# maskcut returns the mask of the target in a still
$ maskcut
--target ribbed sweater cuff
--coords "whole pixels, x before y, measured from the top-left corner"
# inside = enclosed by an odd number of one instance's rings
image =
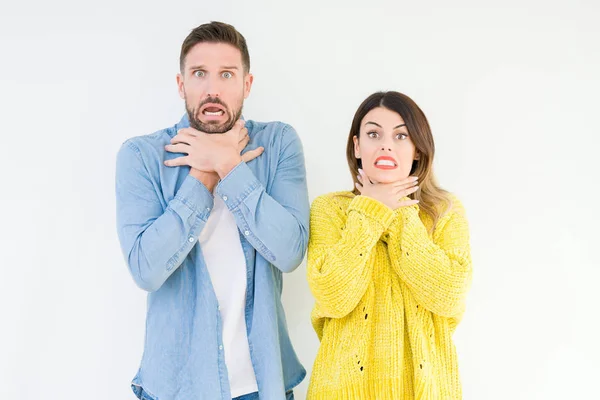
[[[351,202],[348,209],[350,211],[355,211],[380,224],[382,230],[386,229],[390,224],[394,218],[394,214],[391,209],[382,203],[372,198],[365,196],[356,196]]]

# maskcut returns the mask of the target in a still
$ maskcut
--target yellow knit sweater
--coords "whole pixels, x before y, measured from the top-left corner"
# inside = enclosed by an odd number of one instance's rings
[[[455,348],[452,339],[452,334],[464,311],[465,296],[471,281],[471,263],[468,228],[464,210],[458,199],[452,197],[452,207],[438,222],[434,231],[430,235],[432,220],[415,205],[393,211],[378,201],[364,196],[355,196],[349,192],[339,192],[318,197],[311,206],[310,236],[308,252],[308,281],[316,303],[310,319],[321,343],[314,365],[307,398],[311,400],[360,399],[370,400],[403,399],[462,399]]]

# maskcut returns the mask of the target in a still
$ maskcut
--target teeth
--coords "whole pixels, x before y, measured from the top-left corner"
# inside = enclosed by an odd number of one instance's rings
[[[209,116],[219,116],[223,115],[223,111],[213,112],[204,111],[203,114]]]
[[[377,162],[376,165],[389,166],[395,166],[395,165],[392,161],[386,160],[381,160]]]

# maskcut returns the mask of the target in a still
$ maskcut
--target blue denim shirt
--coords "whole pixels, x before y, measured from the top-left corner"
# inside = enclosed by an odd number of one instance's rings
[[[213,206],[213,196],[204,185],[189,175],[189,167],[165,167],[162,161],[182,155],[166,152],[164,148],[181,127],[190,127],[187,114],[174,126],[149,135],[132,138],[123,144],[117,156],[116,185],[118,235],[127,264],[136,284],[148,292],[145,343],[141,364],[131,386],[138,397],[144,396],[160,400],[231,399],[223,348],[222,323],[217,301],[198,241]],[[303,151],[298,135],[291,126],[278,122],[264,123],[246,121],[250,141],[245,151],[262,146],[266,149],[261,156],[249,162],[239,164],[214,188],[214,195],[220,196],[233,214],[238,226],[247,267],[246,320],[250,352],[261,400],[285,400],[285,394],[302,381],[306,374],[291,345],[281,300],[282,286],[282,272],[291,272],[301,263],[306,250],[308,238],[309,205]]]

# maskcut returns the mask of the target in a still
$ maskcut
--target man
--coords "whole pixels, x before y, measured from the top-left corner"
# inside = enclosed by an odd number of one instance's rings
[[[141,399],[179,400],[208,399],[293,399],[292,388],[301,382],[306,373],[299,362],[290,342],[281,301],[282,272],[291,272],[301,263],[307,246],[309,207],[301,142],[293,128],[280,122],[262,123],[242,120],[242,103],[249,95],[253,80],[245,38],[232,26],[216,21],[195,28],[183,42],[177,79],[180,96],[185,100],[187,114],[173,127],[126,141],[118,153],[116,180],[118,234],[131,275],[139,287],[149,292],[147,314],[145,346],[140,368],[132,383],[133,392]]]

